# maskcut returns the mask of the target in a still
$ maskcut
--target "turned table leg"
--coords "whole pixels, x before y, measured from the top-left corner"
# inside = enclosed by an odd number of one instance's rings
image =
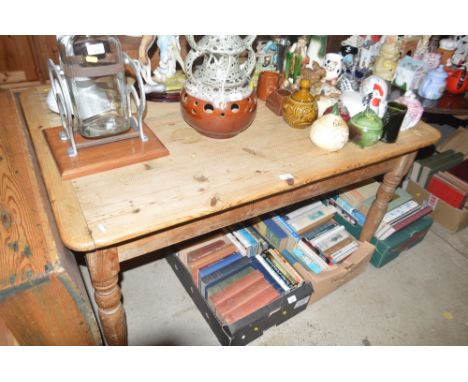
[[[120,268],[117,249],[112,248],[97,251],[86,255],[87,263],[95,293],[94,295],[98,308],[98,312],[105,338],[108,345],[127,345],[127,329],[124,309],[121,300],[121,292],[118,283],[118,275]]]
[[[365,223],[361,232],[360,239],[362,241],[370,241],[381,222],[387,210],[388,205],[402,179],[408,172],[416,156],[417,152],[414,152],[401,157],[396,167],[391,171],[385,174],[383,181],[378,190],[376,197],[369,210]]]

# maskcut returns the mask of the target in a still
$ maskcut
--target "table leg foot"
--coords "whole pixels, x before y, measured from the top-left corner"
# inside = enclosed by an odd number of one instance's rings
[[[387,210],[389,201],[393,198],[395,191],[402,179],[408,172],[416,156],[417,152],[415,152],[403,156],[400,159],[397,166],[391,171],[385,174],[383,181],[377,192],[376,198],[372,204],[367,215],[365,223],[361,232],[360,239],[362,241],[370,241],[381,222]]]
[[[108,345],[127,345],[127,328],[124,309],[121,300],[121,291],[118,282],[118,275],[120,267],[117,250],[116,248],[100,250],[86,255],[87,263],[95,293],[94,295],[98,308],[98,312],[105,338]]]

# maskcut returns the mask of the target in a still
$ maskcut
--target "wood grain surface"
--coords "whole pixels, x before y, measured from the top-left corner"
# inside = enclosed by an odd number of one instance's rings
[[[78,271],[76,260],[60,243],[50,208],[25,128],[17,112],[14,94],[8,91],[0,91],[0,98],[0,314],[7,328],[21,345],[89,345],[101,343],[100,334]]]
[[[292,129],[282,119],[277,117],[260,101],[256,119],[249,129],[235,137],[227,140],[214,140],[200,135],[182,120],[179,104],[166,104],[148,103],[147,113],[145,121],[167,147],[172,155],[154,160],[84,177],[71,181],[65,181],[60,178],[42,133],[41,129],[56,126],[58,117],[48,111],[45,103],[46,91],[41,87],[22,92],[21,101],[26,119],[39,160],[63,240],[71,248],[82,251],[109,246],[183,224],[189,221],[216,214],[276,194],[294,189],[412,152],[436,142],[441,136],[435,129],[422,122],[416,127],[402,133],[395,144],[380,143],[364,149],[350,142],[340,152],[328,153],[313,145],[309,139],[309,131]],[[282,180],[280,176],[286,174],[293,175],[293,183]]]

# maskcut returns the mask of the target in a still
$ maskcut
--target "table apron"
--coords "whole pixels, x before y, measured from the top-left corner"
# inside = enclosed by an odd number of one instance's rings
[[[260,215],[343,187],[389,172],[394,169],[405,154],[391,159],[330,177],[322,180],[260,199],[198,219],[179,225],[139,238],[117,245],[119,261],[121,262],[176,244],[185,240],[211,232],[216,230]]]

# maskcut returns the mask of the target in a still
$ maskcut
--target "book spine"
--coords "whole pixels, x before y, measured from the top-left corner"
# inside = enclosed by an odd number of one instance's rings
[[[313,213],[320,209],[324,207],[324,205],[320,200],[309,205],[304,206],[286,214],[285,216],[287,221],[288,220],[294,219],[304,214]]]
[[[347,212],[356,219],[359,225],[363,226],[365,221],[365,217],[360,211],[356,209],[342,198],[338,196],[338,197],[335,198],[337,204],[340,206]]]
[[[247,252],[245,248],[234,235],[230,232],[226,232],[226,235],[228,239],[232,242],[239,252],[240,253],[244,256],[247,256]]]
[[[212,304],[216,306],[222,303],[232,297],[246,288],[254,284],[260,280],[264,280],[262,273],[256,270],[244,277],[236,281],[232,284],[227,287],[223,290],[212,295],[209,299]]]
[[[265,259],[287,284],[291,288],[295,286],[296,282],[293,276],[288,273],[285,268],[283,264],[273,255],[272,251],[268,250],[263,254],[263,255]]]
[[[320,235],[333,228],[337,226],[337,224],[335,223],[328,222],[321,225],[315,229],[304,234],[304,238],[308,240],[312,240]]]
[[[267,283],[264,279],[258,279],[255,283],[243,288],[237,293],[221,303],[215,305],[215,309],[218,314],[224,316],[236,309],[243,304],[250,300],[255,298],[266,289],[273,289],[271,285]]]
[[[263,255],[256,255],[255,257],[258,261],[263,267],[280,286],[285,292],[287,292],[291,289],[283,280],[273,269],[266,261],[262,256]]]
[[[341,217],[352,225],[355,226],[358,224],[356,219],[342,208],[338,205],[334,199],[329,199],[328,202],[333,206],[336,208],[337,212]]]
[[[223,317],[224,321],[228,324],[231,324],[243,318],[256,311],[275,300],[279,295],[277,291],[273,287],[269,287],[259,294],[254,298],[249,300],[240,306]]]
[[[236,252],[234,252],[234,253],[217,261],[210,265],[202,268],[199,271],[199,279],[202,279],[210,274],[219,270],[229,265],[243,257],[240,253]]]
[[[306,252],[306,254],[310,256],[322,269],[328,268],[328,259],[323,252],[323,251],[316,247],[309,241],[305,239],[303,239],[301,243],[298,245],[300,245],[302,250]]]
[[[292,266],[285,258],[282,254],[275,250],[271,250],[270,252],[273,257],[278,261],[287,274],[291,276],[294,280],[295,285],[300,285],[304,282],[302,278]]]
[[[305,251],[299,242],[299,246],[294,249],[293,254],[296,257],[300,264],[301,264],[307,269],[308,269],[316,274],[320,274],[322,270],[322,268],[317,264],[318,260],[314,261],[310,256],[305,253],[306,249]]]
[[[318,246],[318,244],[336,235],[341,232],[345,231],[345,227],[340,225],[328,231],[316,238],[311,241],[311,242],[314,246]]]
[[[412,209],[418,207],[418,203],[413,200],[411,200],[396,208],[395,209],[390,211],[385,214],[382,221],[386,223],[391,223],[391,221],[406,213]]]
[[[432,212],[432,208],[430,207],[424,207],[424,208],[420,210],[414,214],[410,216],[391,227],[389,231],[387,231],[387,233],[383,235],[381,240],[385,240],[386,239],[396,232],[404,228],[419,219],[426,215],[430,214]]]
[[[187,253],[187,262],[190,264],[199,260],[210,253],[226,244],[223,240],[218,240],[205,246],[203,246]]]
[[[336,252],[332,255],[330,257],[332,260],[334,264],[335,264],[343,260],[350,255],[358,248],[358,244],[356,242],[352,242],[346,246]]]

